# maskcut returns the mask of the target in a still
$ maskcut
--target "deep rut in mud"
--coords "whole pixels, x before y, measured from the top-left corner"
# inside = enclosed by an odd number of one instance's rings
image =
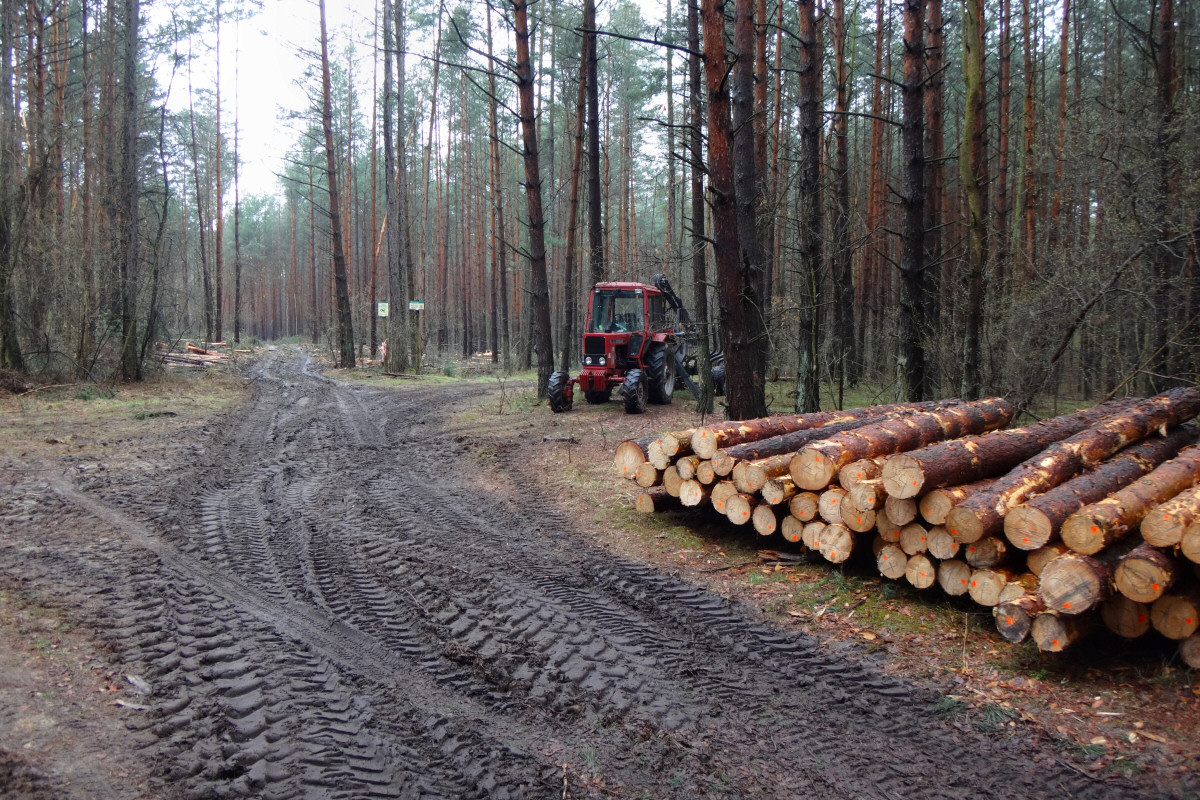
[[[636,797],[760,796],[784,798],[1137,797],[1136,786],[1086,777],[1027,742],[960,731],[935,714],[931,694],[899,683],[844,652],[764,622],[753,612],[646,566],[615,558],[572,533],[572,523],[516,465],[484,467],[461,436],[446,426],[447,411],[481,388],[420,387],[391,392],[347,386],[321,377],[305,356],[279,351],[253,368],[254,397],[203,444],[181,453],[179,463],[138,475],[44,480],[36,508],[8,518],[39,533],[43,546],[0,550],[0,567],[35,581],[52,579],[103,601],[96,621],[126,666],[150,683],[149,709],[135,718],[136,741],[155,762],[161,795],[189,797],[470,798],[615,796]],[[56,548],[49,521],[97,530],[89,547]]]

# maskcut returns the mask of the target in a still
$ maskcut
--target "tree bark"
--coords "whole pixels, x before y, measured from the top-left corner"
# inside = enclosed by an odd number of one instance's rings
[[[698,334],[698,373],[700,394],[697,404],[697,411],[702,417],[712,411],[714,391],[711,358],[713,337],[710,329],[706,257],[708,246],[705,234],[705,205],[703,193],[703,109],[700,43],[699,8],[697,0],[687,0],[687,37],[689,52],[688,68],[689,78],[689,121],[688,144],[690,157],[691,247],[691,258],[693,290],[693,316]]]
[[[966,99],[962,151],[966,157],[959,157],[960,173],[967,203],[967,305],[965,310],[966,334],[962,394],[969,399],[981,394],[982,322],[986,309],[984,302],[984,277],[987,269],[989,212],[988,201],[987,124],[985,86],[985,25],[983,0],[967,0],[964,11],[963,54]]]
[[[324,137],[329,198],[329,212],[334,269],[335,299],[338,319],[337,334],[338,366],[342,368],[351,368],[355,366],[355,351],[345,258],[343,246],[337,169],[333,135],[330,69],[324,0],[319,0],[322,83],[322,125]]]
[[[899,305],[902,385],[905,399],[914,401],[927,399],[928,341],[928,322],[925,317],[925,295],[927,290],[929,265],[925,261],[924,243],[925,231],[924,206],[926,199],[924,139],[924,33],[926,0],[903,0],[904,39],[904,61],[902,93],[901,150],[902,165],[900,199],[901,204],[900,263],[901,291]]]
[[[798,309],[797,371],[795,409],[800,412],[817,412],[820,408],[820,377],[819,360],[820,332],[818,311],[821,301],[821,205],[820,201],[821,61],[817,29],[815,0],[799,0],[799,37],[800,41],[799,86],[799,116],[800,136],[798,248],[799,262],[796,302]]]
[[[1148,543],[1157,547],[1173,547],[1181,543],[1184,532],[1192,525],[1200,520],[1200,487],[1192,487],[1181,492],[1170,500],[1150,510],[1141,522],[1140,529],[1143,539]]]
[[[533,97],[534,76],[530,60],[527,0],[513,0],[513,19],[516,38],[516,68],[522,137],[529,233],[529,257],[531,274],[535,348],[537,352],[538,378],[538,397],[544,397],[550,375],[553,371],[553,354],[544,235],[540,170]]]
[[[140,25],[139,0],[125,0],[123,24],[123,84],[121,116],[121,150],[120,185],[121,201],[119,222],[122,250],[120,266],[121,351],[120,362],[120,375],[123,380],[136,381],[142,377],[137,334],[137,299],[138,295],[140,230],[138,152],[140,129],[137,77],[139,50],[138,46]]]

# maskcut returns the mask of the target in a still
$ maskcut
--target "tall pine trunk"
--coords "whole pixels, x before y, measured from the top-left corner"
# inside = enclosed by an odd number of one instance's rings
[[[339,368],[351,368],[355,366],[355,347],[342,233],[339,195],[333,132],[330,71],[326,23],[325,0],[319,0],[322,83],[322,125],[324,137],[329,200],[329,216],[334,274],[335,299],[337,316],[336,341]]]
[[[901,288],[899,305],[900,319],[900,363],[904,400],[911,401],[927,400],[927,349],[928,327],[925,317],[926,265],[924,246],[925,161],[924,154],[924,47],[925,0],[903,0],[904,57],[901,134],[901,177],[900,264]]]
[[[798,289],[797,293],[798,319],[797,369],[795,410],[802,413],[820,411],[820,373],[819,360],[820,332],[818,311],[821,295],[822,236],[820,191],[821,89],[821,55],[817,28],[815,0],[800,0],[798,29],[800,44],[799,81],[799,113],[800,139],[798,247],[799,251]]]

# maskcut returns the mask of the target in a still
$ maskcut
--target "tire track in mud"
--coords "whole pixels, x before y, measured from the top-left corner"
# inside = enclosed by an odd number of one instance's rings
[[[310,361],[280,354],[254,367],[255,395],[205,447],[197,464],[138,492],[128,511],[107,505],[63,480],[49,482],[54,492],[158,557],[156,570],[125,552],[113,554],[131,580],[111,592],[120,623],[109,634],[156,687],[143,734],[164,763],[163,782],[197,797],[561,797],[564,762],[577,775],[594,769],[623,796],[693,797],[728,789],[727,776],[740,776],[734,794],[773,797],[958,797],[968,791],[991,797],[1137,797],[1130,784],[1104,784],[1047,763],[1031,770],[1032,746],[953,730],[911,688],[809,638],[776,629],[735,604],[648,567],[613,557],[577,538],[549,500],[521,505],[519,496],[539,497],[541,487],[519,484],[508,493],[490,492],[477,477],[478,463],[443,421],[447,406],[470,399],[459,388],[415,387],[397,393],[353,388],[313,374]]]

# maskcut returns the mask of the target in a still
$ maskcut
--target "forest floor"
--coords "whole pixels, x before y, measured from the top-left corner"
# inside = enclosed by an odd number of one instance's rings
[[[526,382],[499,379],[385,378],[376,371],[326,371],[310,352],[291,347],[263,353],[257,361],[105,394],[89,388],[49,390],[0,400],[0,792],[1,798],[418,797],[854,797],[1200,797],[1200,676],[1181,667],[1166,643],[1131,645],[1099,635],[1054,660],[1003,642],[976,608],[874,578],[864,569],[762,562],[757,548],[786,549],[698,513],[635,514],[632,486],[612,475],[612,450],[620,440],[697,423],[686,400],[631,418],[614,403],[552,416]]]

